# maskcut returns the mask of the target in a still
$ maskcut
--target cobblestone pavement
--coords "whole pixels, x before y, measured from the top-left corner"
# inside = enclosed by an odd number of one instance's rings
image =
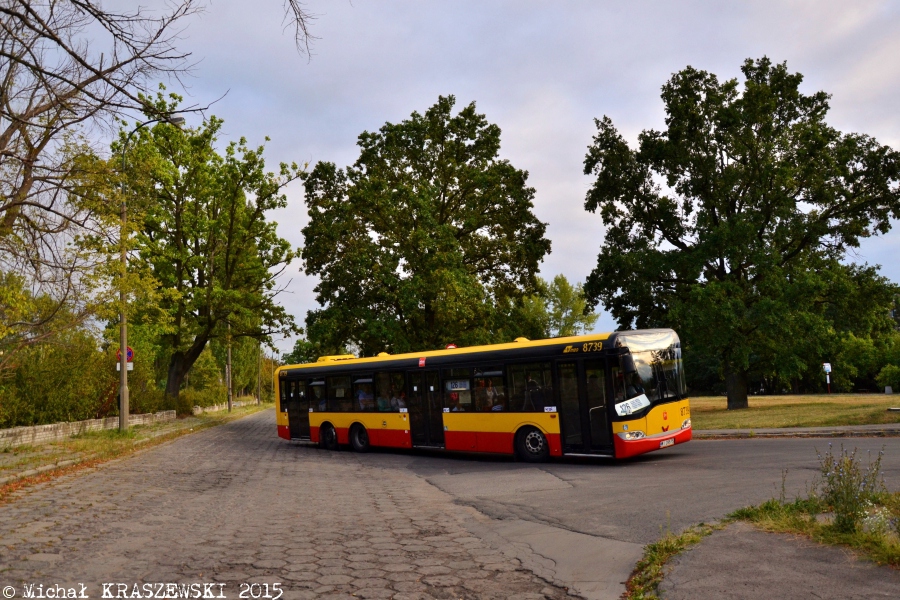
[[[273,412],[267,411],[144,452],[84,474],[69,476],[19,493],[0,508],[0,585],[15,587],[20,598],[25,583],[66,586],[86,583],[89,597],[101,598],[101,583],[126,583],[130,594],[136,582],[222,582],[228,598],[238,598],[242,583],[282,583],[285,599],[343,597],[380,598],[568,598],[566,590],[543,581],[497,547],[468,532],[481,517],[474,509],[453,504],[451,497],[409,472],[360,465],[357,455],[298,448],[276,437]]]

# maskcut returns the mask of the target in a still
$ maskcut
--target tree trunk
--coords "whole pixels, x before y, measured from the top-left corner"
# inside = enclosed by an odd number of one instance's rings
[[[177,351],[173,353],[169,362],[166,387],[165,391],[166,395],[175,399],[179,397],[180,390],[187,374],[190,370],[205,347],[208,340],[208,336],[198,336],[190,347],[185,351]]]
[[[747,372],[726,367],[725,377],[727,396],[727,406],[728,410],[741,409],[745,409],[749,407],[748,400],[748,389],[749,385],[748,381],[749,377]]]

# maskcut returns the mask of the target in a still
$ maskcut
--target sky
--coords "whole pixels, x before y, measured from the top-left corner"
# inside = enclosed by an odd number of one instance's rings
[[[553,252],[542,263],[539,274],[547,280],[562,272],[572,282],[583,282],[594,265],[604,232],[599,216],[585,212],[583,202],[592,179],[582,173],[584,155],[595,131],[593,120],[607,115],[632,144],[642,129],[663,129],[664,115],[659,89],[673,73],[689,65],[717,74],[720,79],[739,77],[744,59],[767,56],[804,75],[803,92],[824,90],[832,95],[828,123],[842,131],[866,133],[895,148],[900,148],[900,0],[888,1],[636,1],[632,2],[495,0],[308,0],[305,7],[316,16],[310,27],[315,38],[310,56],[299,55],[280,0],[213,0],[202,14],[185,22],[179,48],[191,52],[195,67],[185,81],[186,104],[205,104],[224,95],[209,112],[225,119],[222,142],[245,136],[254,144],[268,136],[266,163],[330,161],[345,167],[358,157],[357,136],[431,107],[440,95],[455,94],[458,109],[471,102],[502,130],[501,157],[530,173],[529,182],[536,190],[534,213],[547,224]],[[899,226],[885,236],[865,241],[854,260],[882,265],[882,274],[900,283],[900,230]],[[315,308],[314,279],[301,273],[297,262],[287,269],[281,301],[301,324],[308,310]],[[300,248],[307,218],[300,183],[287,187],[288,207],[274,215],[281,236]],[[601,308],[596,330],[614,330],[615,322]],[[275,343],[284,352],[292,347],[293,339]]]

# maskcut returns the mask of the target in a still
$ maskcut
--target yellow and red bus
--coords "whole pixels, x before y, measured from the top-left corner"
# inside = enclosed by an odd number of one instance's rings
[[[279,367],[277,371],[277,435],[287,440],[309,440],[331,450],[347,444],[360,453],[375,447],[444,449],[450,451],[514,454],[525,461],[536,462],[559,456],[599,456],[625,458],[689,441],[692,434],[689,403],[686,393],[679,337],[670,329],[650,329],[530,341],[522,337],[511,343],[362,358],[346,355],[320,357],[315,363]]]

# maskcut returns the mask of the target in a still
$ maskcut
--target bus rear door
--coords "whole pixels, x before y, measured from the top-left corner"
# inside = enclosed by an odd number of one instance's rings
[[[290,432],[291,439],[310,439],[309,406],[306,381],[288,381],[284,384],[288,386],[288,399],[287,408]]]
[[[410,427],[413,446],[441,447],[444,445],[443,419],[440,397],[440,384],[437,370],[410,372],[408,389],[410,390],[409,401]]]

